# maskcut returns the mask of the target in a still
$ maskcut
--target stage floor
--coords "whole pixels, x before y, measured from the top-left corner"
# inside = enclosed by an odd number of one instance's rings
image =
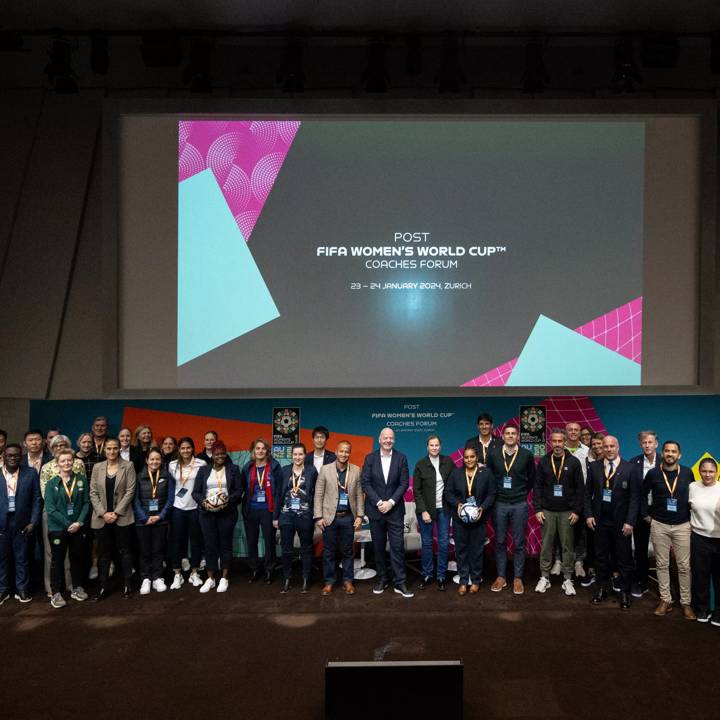
[[[529,560],[525,596],[491,592],[487,580],[478,595],[459,597],[452,583],[444,594],[434,588],[418,592],[409,600],[391,592],[373,596],[372,581],[358,582],[355,597],[340,592],[322,598],[317,579],[310,594],[301,595],[297,584],[287,596],[279,593],[280,583],[249,585],[242,569],[232,578],[229,593],[202,595],[187,584],[179,591],[124,600],[117,593],[101,604],[69,602],[68,607],[57,611],[38,595],[29,607],[10,600],[0,608],[0,635],[2,639],[2,712],[6,718],[122,718],[224,716],[265,720],[323,718],[324,663],[329,660],[464,660],[466,718],[645,718],[717,718],[720,696],[717,674],[720,628],[684,620],[678,610],[661,619],[652,614],[657,597],[651,592],[623,613],[613,599],[596,608],[590,604],[591,589],[578,588],[577,597],[564,597],[557,577],[545,596],[534,593],[538,562]],[[369,718],[381,718],[382,701],[376,688],[349,688],[348,703],[366,703]],[[399,691],[418,694],[423,688],[412,685]],[[410,588],[417,589],[417,575],[410,574]]]

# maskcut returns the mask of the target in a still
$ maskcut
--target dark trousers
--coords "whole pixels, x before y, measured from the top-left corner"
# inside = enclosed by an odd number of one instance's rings
[[[710,612],[710,581],[713,585],[715,596],[715,613],[719,613],[720,607],[720,538],[711,538],[692,532],[691,537],[691,563],[693,604],[699,616],[703,616]]]
[[[285,579],[290,579],[292,572],[292,563],[294,555],[294,538],[296,532],[300,539],[300,553],[302,561],[302,575],[305,580],[309,578],[312,566],[313,536],[314,523],[312,517],[299,515],[292,512],[281,514],[279,521],[279,526],[281,537],[282,557],[283,575]]]
[[[171,558],[173,569],[181,569],[182,559],[188,556],[188,543],[190,548],[190,564],[192,569],[197,569],[201,563],[202,541],[202,532],[200,526],[198,509],[182,510],[175,507],[172,512],[170,528],[171,544]]]
[[[132,548],[134,525],[119,526],[115,523],[111,524],[106,523],[103,527],[95,531],[95,537],[97,542],[98,568],[100,587],[107,590],[109,586],[109,570],[112,559],[116,554],[119,558],[122,570],[124,587],[129,587],[133,570],[133,559]]]
[[[455,516],[453,521],[455,544],[455,549],[460,585],[479,584],[482,578],[484,545],[486,533],[486,523],[464,523]]]
[[[633,530],[634,550],[634,580],[644,586],[646,586],[648,581],[649,563],[649,552],[650,524],[638,517],[638,519]]]
[[[74,533],[70,533],[66,531],[57,532],[49,531],[48,536],[51,547],[51,566],[50,570],[51,592],[54,594],[62,591],[65,573],[64,567],[66,554],[69,554],[70,571],[73,588],[82,586],[84,571],[85,545],[85,537],[81,529]]]
[[[245,521],[248,550],[248,561],[251,569],[256,570],[258,566],[258,543],[261,530],[265,547],[264,566],[266,571],[271,571],[275,565],[276,555],[276,533],[272,523],[272,513],[266,510],[249,508]]]
[[[323,564],[324,580],[326,584],[334,584],[336,577],[336,552],[339,544],[342,559],[343,575],[343,580],[352,582],[354,578],[353,542],[354,538],[354,518],[350,512],[346,515],[341,517],[336,516],[332,524],[326,527],[323,533]]]
[[[595,563],[596,576],[600,587],[607,585],[615,565],[620,574],[621,591],[630,593],[633,574],[633,567],[631,537],[623,535],[622,530],[617,528],[612,524],[600,522],[596,527],[594,533]]]
[[[238,517],[237,509],[233,508],[216,513],[200,511],[199,520],[205,546],[206,570],[215,573],[221,568],[228,571],[232,563],[233,551],[233,533]]]
[[[15,579],[15,588],[17,592],[27,591],[29,582],[29,557],[31,537],[22,532],[23,528],[16,526],[14,513],[8,513],[6,524],[6,530],[0,533],[0,594],[8,592],[11,566],[14,561]]]
[[[139,562],[141,579],[157,580],[163,576],[163,562],[166,552],[168,527],[165,523],[152,525],[136,525],[139,550]]]
[[[391,517],[384,516],[380,518],[370,518],[370,528],[376,567],[379,579],[388,580],[386,556],[386,544],[389,544],[390,558],[395,585],[405,584],[406,580],[404,549],[404,517],[398,512],[393,512]]]

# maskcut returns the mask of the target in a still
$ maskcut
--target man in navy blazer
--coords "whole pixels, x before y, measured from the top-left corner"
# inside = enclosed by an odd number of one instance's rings
[[[326,449],[326,444],[330,436],[329,430],[324,426],[317,426],[312,431],[313,450],[307,453],[305,459],[305,466],[314,466],[318,474],[323,466],[336,461],[336,454]]]
[[[619,444],[617,438],[608,435],[603,440],[604,460],[589,464],[585,493],[585,514],[587,527],[594,532],[595,559],[598,588],[591,601],[597,605],[608,597],[607,587],[612,571],[611,560],[613,556],[620,572],[621,591],[620,608],[627,609],[630,605],[630,593],[633,571],[633,565],[631,544],[633,531],[638,519],[640,504],[640,482],[634,464],[622,459],[619,454]]]
[[[381,595],[388,586],[385,543],[389,541],[391,563],[394,579],[394,591],[409,599],[414,595],[407,590],[406,581],[404,550],[404,516],[405,512],[404,495],[409,486],[409,470],[406,456],[394,449],[395,434],[393,430],[386,427],[380,432],[379,439],[380,449],[366,456],[361,475],[361,484],[367,498],[365,510],[369,520],[378,577],[372,593]]]
[[[0,483],[0,606],[9,598],[9,585],[8,574],[10,553],[14,556],[15,572],[15,598],[21,602],[30,602],[32,598],[28,591],[29,540],[35,527],[40,523],[42,506],[38,473],[31,467],[21,466],[22,448],[16,444],[10,444],[5,448],[4,457],[3,477]]]

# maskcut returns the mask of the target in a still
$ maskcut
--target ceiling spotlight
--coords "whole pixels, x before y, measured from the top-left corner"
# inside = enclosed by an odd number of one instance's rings
[[[549,78],[544,61],[544,43],[543,38],[537,37],[533,37],[528,40],[525,46],[525,66],[523,78],[523,92],[529,94],[536,94],[544,92],[545,87],[549,84]]]
[[[441,62],[437,78],[438,89],[439,93],[455,93],[460,91],[465,81],[465,77],[460,60],[460,53],[461,49],[458,39],[454,34],[450,34],[445,39],[443,43]]]
[[[634,55],[634,49],[633,38],[620,38],[615,46],[614,59],[614,66],[612,80],[612,88],[615,93],[633,93],[635,89],[636,84],[642,83],[642,76],[639,71],[635,62]]]
[[[71,67],[72,55],[76,48],[76,44],[62,37],[55,37],[52,42],[49,54],[50,59],[44,70],[56,92],[60,94],[78,93],[77,75]]]
[[[387,92],[389,83],[389,78],[387,70],[386,53],[386,44],[381,40],[371,40],[367,47],[367,65],[361,76],[366,92],[371,93],[383,93]]]
[[[289,38],[284,46],[282,62],[280,67],[277,72],[276,78],[278,83],[282,88],[282,92],[292,93],[303,92],[305,80],[304,63],[304,48],[302,42],[297,38]]]
[[[213,46],[206,40],[200,40],[190,48],[188,63],[185,68],[184,73],[184,80],[185,84],[189,84],[192,92],[199,93],[208,93],[212,92],[212,62]]]

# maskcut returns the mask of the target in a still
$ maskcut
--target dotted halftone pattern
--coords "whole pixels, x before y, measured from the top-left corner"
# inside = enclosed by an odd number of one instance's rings
[[[642,359],[642,297],[639,297],[574,329],[578,333],[619,354],[640,364]],[[505,386],[519,358],[515,358],[463,384],[462,387],[496,387]]]
[[[300,121],[181,121],[178,125],[178,176],[179,182],[207,169],[211,169],[245,240],[249,239],[300,125]]]

